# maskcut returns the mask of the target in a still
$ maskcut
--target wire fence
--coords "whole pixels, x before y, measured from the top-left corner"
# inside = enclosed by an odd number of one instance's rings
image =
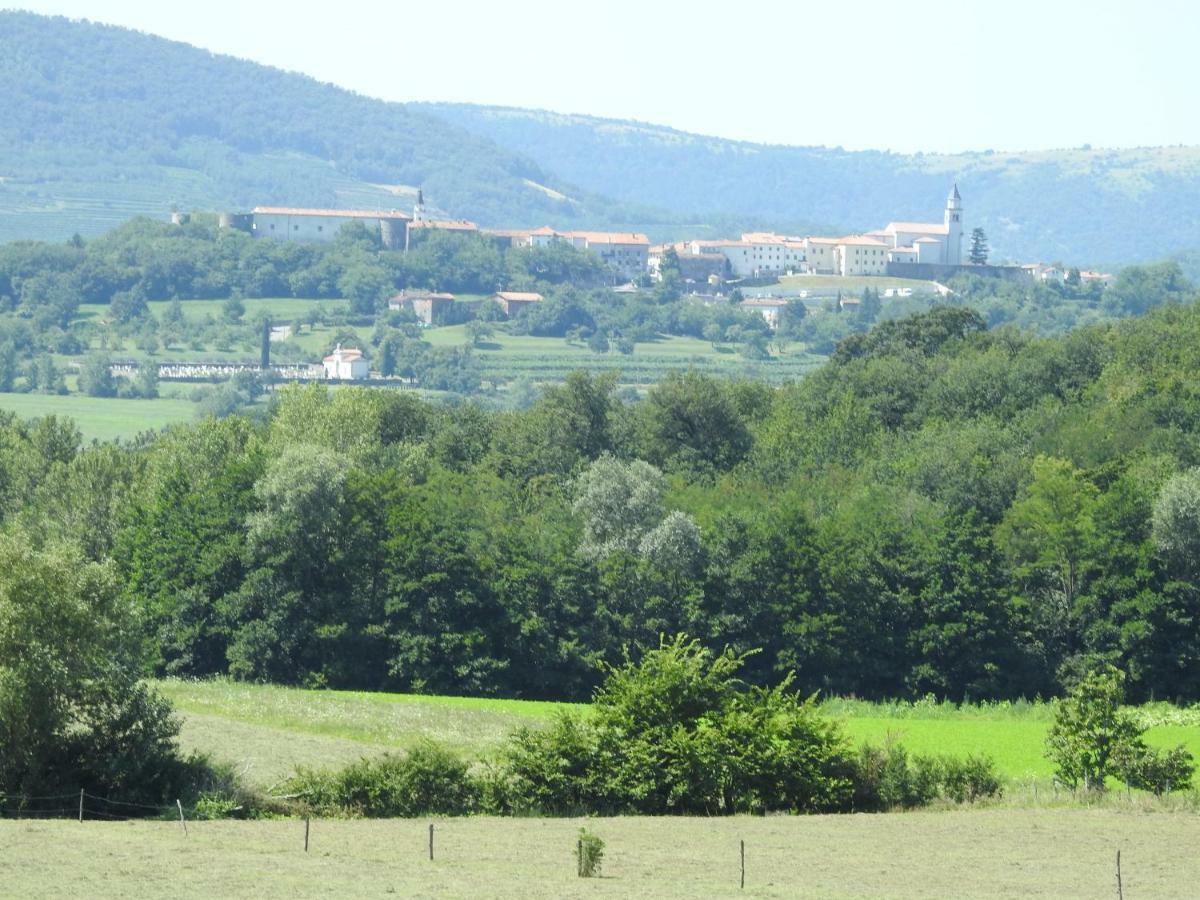
[[[82,790],[76,793],[37,796],[0,793],[0,819],[41,819],[60,818],[95,819],[121,821],[152,818],[174,818],[183,815],[194,819],[197,815],[197,806],[185,807],[178,801],[172,804],[150,804],[105,797]]]

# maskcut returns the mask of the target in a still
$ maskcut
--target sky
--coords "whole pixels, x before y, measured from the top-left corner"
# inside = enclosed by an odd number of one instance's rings
[[[655,0],[461,2],[457,0],[338,0],[324,4],[270,0],[21,0],[15,7],[120,25],[293,71],[385,100],[465,102],[525,107],[641,121],[722,137],[771,143],[936,152],[1200,144],[1200,116],[1195,116],[1195,42],[1200,33],[1200,4],[1190,0],[999,0],[888,0],[783,0],[666,2]]]

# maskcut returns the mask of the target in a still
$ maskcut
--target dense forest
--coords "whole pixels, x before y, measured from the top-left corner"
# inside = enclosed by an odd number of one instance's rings
[[[265,416],[210,419],[125,445],[84,446],[68,421],[5,419],[0,442],[0,499],[5,529],[33,548],[71,545],[113,573],[131,609],[149,670],[336,687],[584,699],[597,681],[597,662],[618,660],[627,645],[656,646],[661,633],[687,632],[714,648],[763,649],[746,660],[745,676],[767,684],[794,669],[800,689],[874,697],[992,698],[1054,694],[1080,672],[1109,661],[1128,672],[1131,697],[1200,698],[1200,577],[1195,562],[1200,541],[1200,403],[1195,382],[1200,308],[1174,303],[1144,316],[1045,339],[987,323],[969,308],[941,307],[846,338],[819,372],[785,388],[676,374],[633,404],[618,397],[615,379],[577,374],[520,412],[430,405],[403,391],[298,387],[281,391]]]

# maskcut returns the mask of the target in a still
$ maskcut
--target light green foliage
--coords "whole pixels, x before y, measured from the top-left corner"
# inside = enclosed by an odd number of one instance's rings
[[[403,755],[385,755],[372,759],[364,759],[337,772],[302,769],[287,783],[287,793],[298,797],[304,807],[320,815],[357,815],[386,818],[425,815],[461,815],[474,811],[479,801],[478,787],[469,776],[467,763],[453,753],[429,741],[424,741]]]
[[[1153,537],[1158,550],[1186,568],[1192,568],[1200,558],[1200,469],[1191,469],[1170,478],[1162,487],[1154,503],[1152,522]]]
[[[1062,614],[1069,609],[1079,591],[1096,537],[1095,509],[1098,492],[1069,461],[1041,456],[1034,459],[1031,467],[1032,481],[1009,510],[998,532],[998,541],[1019,566],[1018,571],[1031,579],[1040,578],[1044,573],[1050,575],[1048,586],[1054,597],[1053,604]]]
[[[1055,707],[1055,719],[1046,740],[1047,755],[1055,764],[1057,778],[1073,788],[1080,784],[1086,790],[1105,791],[1107,777],[1116,777],[1134,786],[1151,789],[1157,793],[1189,787],[1194,767],[1191,755],[1181,746],[1164,754],[1147,748],[1142,738],[1144,730],[1130,712],[1120,707],[1124,697],[1124,675],[1112,667],[1087,674]]]
[[[586,557],[600,559],[617,552],[633,553],[639,549],[643,540],[662,520],[665,512],[663,505],[664,480],[660,471],[646,462],[638,460],[627,463],[610,456],[603,456],[592,463],[578,478],[575,484],[573,508],[585,525],[580,551]]]

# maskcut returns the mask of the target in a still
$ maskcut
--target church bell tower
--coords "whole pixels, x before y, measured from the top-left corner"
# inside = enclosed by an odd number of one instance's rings
[[[945,263],[949,265],[962,265],[962,249],[963,229],[962,214],[963,210],[962,199],[955,182],[948,196],[944,216],[944,223],[947,229],[946,250],[946,256]]]

